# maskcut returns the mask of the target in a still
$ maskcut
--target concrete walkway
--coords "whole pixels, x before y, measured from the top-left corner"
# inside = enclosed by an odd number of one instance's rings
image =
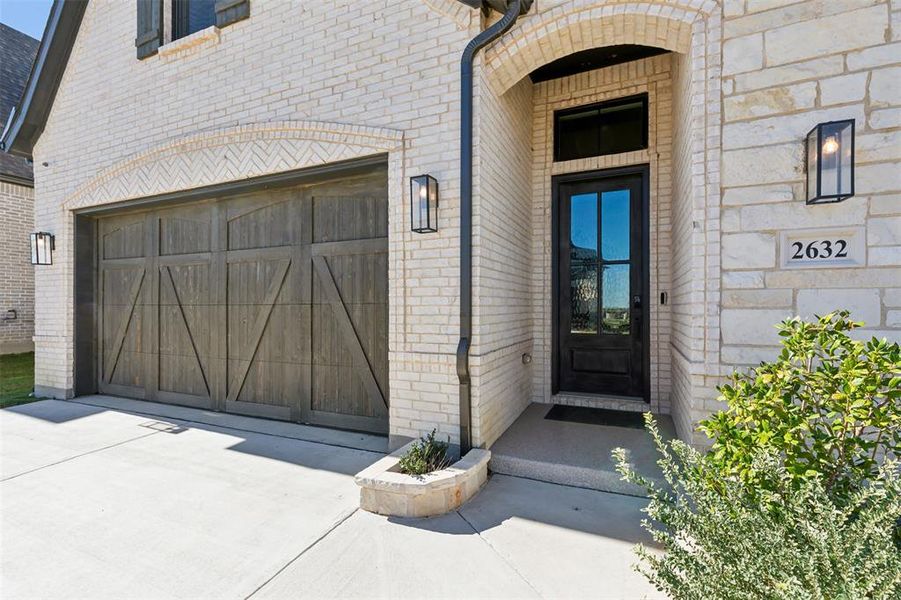
[[[497,475],[467,506],[441,518],[398,521],[357,510],[358,493],[352,475],[380,457],[381,438],[95,396],[84,402],[43,401],[0,411],[0,596],[7,598],[335,598],[359,597],[628,598],[656,597],[654,590],[630,569],[633,543],[648,540],[639,527],[641,499]]]

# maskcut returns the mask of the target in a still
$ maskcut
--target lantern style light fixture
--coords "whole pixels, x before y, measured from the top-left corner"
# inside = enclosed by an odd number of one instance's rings
[[[438,231],[438,181],[430,175],[420,175],[410,178],[411,190],[411,228],[414,233],[432,233]]]
[[[55,240],[52,234],[45,232],[30,233],[31,255],[31,261],[32,265],[52,265],[52,252],[55,248]]]
[[[844,120],[820,123],[808,133],[806,143],[807,187],[806,200],[807,205],[839,202],[854,196],[854,141],[855,119]]]

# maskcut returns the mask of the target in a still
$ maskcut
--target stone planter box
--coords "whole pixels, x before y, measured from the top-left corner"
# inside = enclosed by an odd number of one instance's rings
[[[414,476],[401,473],[398,465],[400,458],[414,442],[410,442],[357,474],[354,481],[361,487],[360,505],[363,510],[383,515],[406,517],[424,517],[440,515],[455,509],[474,496],[487,480],[487,469],[491,451],[480,449],[473,449],[463,458],[447,468],[421,476]]]

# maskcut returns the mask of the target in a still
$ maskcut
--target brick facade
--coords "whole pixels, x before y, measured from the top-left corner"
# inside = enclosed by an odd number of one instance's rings
[[[33,349],[32,337],[34,333],[34,268],[30,262],[29,235],[33,230],[34,193],[31,187],[0,181],[0,270],[0,345],[0,354],[27,352]],[[15,311],[15,319],[11,314],[7,311]]]
[[[731,369],[773,354],[772,324],[782,316],[848,306],[868,320],[868,332],[897,338],[901,329],[901,214],[898,2],[885,0],[725,0],[536,0],[531,11],[479,59],[475,101],[473,427],[475,445],[491,445],[531,400],[549,401],[549,179],[552,174],[646,162],[652,164],[651,296],[667,290],[670,302],[652,310],[652,409],[672,414],[682,438],[701,442],[692,424],[716,406],[714,385]],[[73,387],[73,209],[381,153],[389,155],[390,430],[395,442],[435,429],[457,440],[458,393],[454,362],[458,331],[459,57],[465,44],[485,25],[478,12],[452,0],[251,2],[251,17],[221,30],[213,28],[162,46],[158,56],[136,60],[134,2],[93,0],[89,5],[46,127],[35,149],[36,179],[35,229],[57,233],[56,264],[37,273],[36,383],[44,393],[70,397]],[[549,117],[555,109],[629,93],[646,89],[651,95],[652,146],[646,152],[566,163],[551,163]],[[820,120],[857,118],[857,196],[835,206],[804,206],[802,138]],[[780,260],[786,230],[826,227],[863,227],[867,248],[864,265],[839,269],[785,269]],[[642,44],[666,48],[673,53],[537,85],[525,77],[535,68],[579,50],[613,44]],[[440,233],[423,236],[409,232],[408,176],[430,172],[441,184]]]

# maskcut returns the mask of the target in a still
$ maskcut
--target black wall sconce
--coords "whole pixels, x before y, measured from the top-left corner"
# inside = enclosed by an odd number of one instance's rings
[[[55,239],[52,234],[45,232],[38,232],[30,234],[31,252],[31,265],[52,265],[52,252],[55,248]]]
[[[411,192],[411,228],[414,233],[430,233],[438,231],[438,181],[430,175],[420,175],[410,178]]]
[[[820,123],[808,133],[806,143],[807,188],[806,201],[807,205],[839,202],[854,196],[854,145],[855,119],[844,120]]]

